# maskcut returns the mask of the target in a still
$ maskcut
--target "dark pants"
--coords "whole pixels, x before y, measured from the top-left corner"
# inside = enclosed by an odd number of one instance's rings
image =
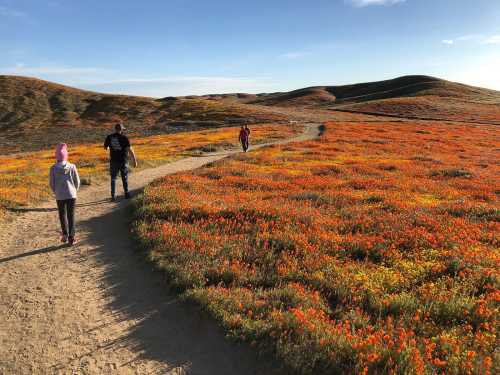
[[[249,140],[248,138],[246,139],[242,139],[241,144],[242,142],[242,147],[245,152],[248,150],[249,146]]]
[[[122,181],[124,193],[128,193],[128,164],[126,163],[114,162],[110,162],[111,187],[111,196],[114,197],[116,192],[116,180],[119,172],[120,173]]]
[[[75,237],[75,205],[76,199],[69,199],[65,200],[57,200],[57,203],[60,221],[62,231],[63,235],[71,237]]]

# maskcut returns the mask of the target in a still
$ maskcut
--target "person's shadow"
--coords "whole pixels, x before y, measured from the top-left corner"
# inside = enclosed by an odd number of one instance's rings
[[[41,208],[33,207],[15,207],[7,209],[10,210],[8,211],[21,213],[26,212],[52,212],[57,211],[56,207]],[[109,200],[103,199],[105,200],[93,201],[95,202],[80,203],[76,202],[76,207],[85,207],[98,205],[103,204],[107,202],[109,202]]]
[[[63,248],[67,248],[69,246],[66,244],[61,244],[59,245],[51,246],[44,248],[39,249],[28,252],[15,255],[9,257],[1,258],[0,259],[0,264],[18,259],[35,255],[47,253],[52,252],[63,249]]]

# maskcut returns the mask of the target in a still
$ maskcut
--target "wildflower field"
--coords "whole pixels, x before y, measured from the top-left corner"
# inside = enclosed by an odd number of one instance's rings
[[[51,193],[48,184],[48,174],[50,166],[55,162],[53,150],[40,151],[7,155],[0,155],[0,217],[5,209],[32,204],[49,197]],[[139,162],[139,168],[147,168],[188,156],[195,156],[204,152],[214,152],[232,148],[238,145],[239,128],[230,127],[221,129],[142,137],[137,137],[130,133],[131,142]],[[109,151],[104,150],[102,144],[80,144],[74,145],[69,143],[70,162],[77,165],[83,185],[90,184],[106,174],[108,170]],[[302,128],[298,125],[292,126],[266,124],[252,127],[252,144],[258,144],[291,137],[301,132]]]
[[[447,123],[338,123],[326,123],[326,132],[317,140],[271,147],[233,157],[190,173],[182,173],[160,179],[148,187],[137,203],[135,231],[151,260],[166,273],[170,282],[185,298],[201,305],[226,328],[230,336],[247,341],[264,351],[272,351],[291,371],[304,374],[359,373],[434,374],[491,374],[500,372],[500,354],[498,350],[499,308],[499,237],[500,230],[499,187],[500,134],[497,127]]]
[[[424,96],[420,97],[399,97],[344,106],[344,110],[369,113],[373,114],[405,117],[410,118],[426,118],[441,119],[445,121],[470,122],[488,123],[493,124],[500,125],[500,106],[497,98],[491,98],[490,102],[486,99],[482,102],[469,102],[452,98],[445,98],[438,96]]]

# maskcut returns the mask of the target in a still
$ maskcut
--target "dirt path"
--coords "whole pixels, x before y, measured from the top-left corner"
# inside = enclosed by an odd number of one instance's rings
[[[73,248],[61,247],[58,242],[58,223],[53,201],[35,208],[27,209],[4,228],[0,237],[0,374],[268,374],[277,373],[277,365],[271,361],[258,359],[252,350],[243,345],[237,345],[225,339],[222,331],[214,322],[202,316],[196,308],[181,302],[167,292],[160,275],[135,251],[128,230],[128,201],[109,202],[108,183],[89,187],[81,192],[77,204],[77,225],[79,244]],[[139,190],[160,176],[196,168],[238,152],[230,151],[185,159],[134,174],[130,178],[131,189]],[[319,125],[307,125],[302,135],[280,143],[312,139],[318,135]]]

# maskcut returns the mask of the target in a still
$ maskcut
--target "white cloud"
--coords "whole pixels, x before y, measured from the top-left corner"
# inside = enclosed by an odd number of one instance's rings
[[[294,52],[290,52],[283,54],[278,57],[291,60],[299,59],[304,57],[308,54],[306,52],[296,51]]]
[[[356,7],[364,7],[372,5],[383,5],[388,6],[406,2],[406,0],[348,0],[349,4],[350,3]]]
[[[50,81],[101,92],[155,97],[209,94],[242,92],[255,93],[269,91],[277,91],[278,87],[277,83],[265,78],[231,77],[225,76],[210,76],[178,75],[154,77],[131,77],[119,72],[93,67],[72,67],[63,65],[29,66],[21,63],[12,67],[0,68],[0,74],[28,76],[44,79]]]
[[[273,91],[277,90],[278,84],[267,79],[262,78],[258,79],[242,77],[206,76],[165,76],[167,77],[147,78],[130,78],[105,81],[98,81],[81,85],[84,88],[96,91],[119,94],[128,94],[153,97],[216,94],[242,92],[253,93]]]
[[[325,42],[323,43],[314,43],[309,46],[313,49],[327,50],[339,48],[341,45],[340,43],[330,42]]]
[[[471,34],[467,35],[464,35],[456,38],[457,41],[469,41],[478,40],[482,38],[484,38],[484,36],[480,34]]]
[[[488,37],[483,40],[483,44],[500,44],[500,35],[493,35],[489,37]]]
[[[500,35],[492,35],[472,34],[467,35],[463,35],[453,39],[446,39],[442,40],[443,44],[451,45],[460,43],[469,42],[473,42],[483,44],[500,44]]]
[[[306,45],[299,49],[294,51],[293,50],[285,53],[283,53],[277,56],[278,59],[295,60],[300,59],[311,56],[314,56],[329,50],[339,48],[340,44],[331,42],[329,43],[323,42],[325,43],[315,43]]]
[[[47,66],[29,67],[22,63],[19,63],[12,67],[0,68],[0,74],[19,75],[52,76],[75,76],[90,75],[98,73],[101,73],[105,70],[101,69],[92,67],[78,67],[56,66]]]
[[[254,80],[249,78],[222,77],[214,76],[166,76],[168,77],[150,78],[131,78],[121,79],[105,82],[106,84],[111,83],[140,83],[163,82],[209,82],[213,81],[226,82],[234,83],[232,82],[254,82]]]
[[[0,17],[4,17],[21,18],[27,17],[27,14],[23,12],[13,9],[5,7],[6,6],[0,6]]]

